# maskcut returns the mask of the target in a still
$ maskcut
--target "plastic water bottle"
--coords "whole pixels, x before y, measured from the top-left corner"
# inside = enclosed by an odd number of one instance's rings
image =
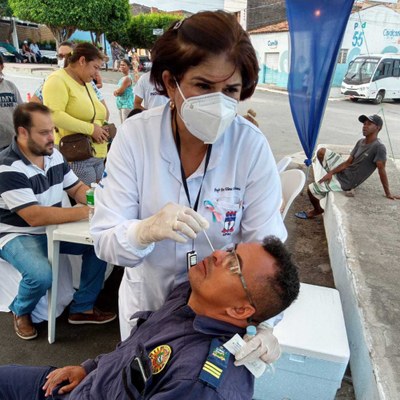
[[[257,378],[261,376],[264,372],[266,368],[266,364],[261,360],[260,359],[256,359],[256,360],[244,364],[245,367]],[[251,340],[252,338],[256,336],[257,332],[256,326],[252,325],[250,325],[246,327],[247,341]]]
[[[247,326],[246,330],[246,334],[250,337],[255,336],[257,332],[256,327],[257,326],[252,325],[248,325],[250,326]]]
[[[89,220],[90,222],[94,214],[95,200],[95,189],[97,185],[96,183],[91,183],[91,187],[86,192],[86,198],[87,204],[89,207]]]

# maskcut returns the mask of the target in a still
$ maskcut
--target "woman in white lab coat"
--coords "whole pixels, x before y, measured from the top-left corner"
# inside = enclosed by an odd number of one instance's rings
[[[160,93],[169,97],[170,101],[167,105],[149,110],[126,120],[119,130],[109,153],[104,177],[96,190],[96,208],[91,228],[97,254],[101,259],[126,267],[119,294],[119,307],[122,339],[126,338],[135,322],[134,312],[159,309],[172,289],[187,279],[187,261],[195,262],[194,251],[199,260],[212,253],[204,232],[205,228],[214,248],[220,248],[229,243],[261,240],[268,235],[274,235],[285,241],[287,233],[280,214],[281,188],[275,162],[267,141],[258,128],[237,114],[238,101],[248,99],[255,90],[259,67],[254,49],[247,34],[232,15],[220,11],[198,13],[173,25],[156,43],[151,53],[153,64],[151,77]],[[270,347],[268,362],[276,357],[278,352],[271,350],[276,342],[270,331],[259,329],[253,347],[261,343]]]

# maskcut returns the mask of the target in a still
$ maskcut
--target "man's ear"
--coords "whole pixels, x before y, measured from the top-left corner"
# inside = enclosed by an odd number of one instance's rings
[[[21,126],[20,125],[17,129],[18,135],[20,137],[27,137],[29,133],[27,129]]]
[[[176,88],[176,83],[171,73],[167,70],[164,70],[162,74],[162,78],[165,86],[167,90],[168,96],[171,99],[175,98],[174,97],[175,92]]]
[[[228,307],[226,310],[227,314],[231,317],[238,320],[246,320],[252,316],[255,312],[255,308],[249,304],[245,304],[245,305],[238,307]]]

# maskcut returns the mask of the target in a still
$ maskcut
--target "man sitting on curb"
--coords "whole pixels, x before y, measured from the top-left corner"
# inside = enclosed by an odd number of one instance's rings
[[[383,120],[376,114],[370,116],[362,115],[357,119],[363,124],[362,132],[365,138],[358,141],[352,151],[348,159],[345,162],[340,155],[324,148],[319,149],[316,156],[321,165],[327,173],[317,182],[310,184],[307,191],[310,201],[314,208],[310,210],[296,213],[295,216],[301,219],[310,219],[325,212],[320,204],[320,200],[326,196],[329,191],[349,191],[357,187],[362,183],[378,168],[380,178],[386,197],[390,199],[399,199],[400,196],[393,196],[390,191],[385,166],[387,157],[385,145],[378,138],[378,134],[383,125]]]
[[[50,111],[46,106],[36,103],[23,103],[17,107],[14,113],[14,125],[16,136],[10,146],[3,150],[0,155],[0,256],[18,270],[22,276],[17,295],[9,307],[13,314],[15,333],[24,340],[35,339],[37,332],[31,320],[31,313],[40,299],[52,285],[52,273],[47,254],[46,225],[77,221],[88,218],[89,210],[87,206],[68,208],[61,207],[64,190],[79,203],[86,203],[86,190],[89,188],[78,179],[60,153],[54,147],[54,125],[51,119]],[[68,320],[71,324],[82,324],[86,323],[99,324],[110,322],[116,318],[115,313],[103,312],[95,308],[94,304],[104,282],[106,263],[96,257],[93,246],[73,243],[61,242],[60,253],[82,254],[82,269],[80,287],[73,297]]]
[[[217,250],[189,270],[189,281],[178,286],[170,295],[163,307],[154,312],[139,312],[134,316],[140,318],[137,327],[133,328],[131,335],[112,352],[84,362],[81,366],[70,366],[58,369],[48,367],[0,366],[0,398],[11,400],[23,400],[45,394],[55,399],[81,400],[85,399],[108,400],[121,399],[224,399],[252,399],[254,379],[250,372],[243,366],[235,366],[234,359],[222,345],[237,333],[243,337],[247,325],[266,320],[287,308],[297,297],[299,290],[298,272],[282,242],[278,239],[270,236],[261,243],[240,244],[225,250]],[[279,344],[268,348],[270,361],[279,357]]]

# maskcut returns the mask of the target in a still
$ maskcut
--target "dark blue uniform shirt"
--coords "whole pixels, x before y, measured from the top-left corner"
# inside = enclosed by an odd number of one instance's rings
[[[134,316],[139,318],[138,328],[134,328],[129,338],[119,344],[112,353],[99,356],[94,360],[85,361],[82,365],[89,374],[70,395],[69,400],[82,399],[100,400],[125,399],[151,399],[155,400],[178,399],[222,399],[231,400],[252,398],[254,381],[252,376],[245,367],[234,367],[232,354],[226,358],[226,367],[221,369],[207,361],[213,339],[218,339],[220,343],[224,343],[236,333],[244,335],[244,329],[207,317],[196,315],[187,304],[191,286],[186,282],[175,289],[161,309],[151,313],[140,312]],[[153,374],[146,384],[138,378],[137,365],[133,360],[140,355],[144,369],[152,370]],[[149,355],[155,348],[156,357],[151,364]],[[210,373],[214,384],[209,384],[205,378]],[[169,359],[168,353],[165,349],[170,349]],[[209,366],[204,368],[206,362]],[[214,353],[219,357],[218,352]]]

